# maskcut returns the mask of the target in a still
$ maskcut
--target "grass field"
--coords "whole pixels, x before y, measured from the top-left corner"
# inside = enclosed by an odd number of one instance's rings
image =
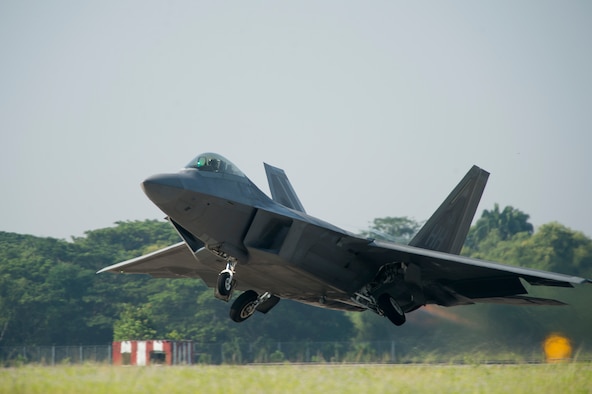
[[[433,393],[588,393],[592,392],[592,363],[567,363],[563,364],[516,365],[335,365],[328,364],[314,365],[216,366],[140,367],[117,367],[105,365],[61,366],[52,367],[28,366],[0,369],[0,393],[18,394],[53,393],[99,393],[103,394],[132,393],[157,393],[162,394],[185,393],[278,393],[283,392],[306,393]]]

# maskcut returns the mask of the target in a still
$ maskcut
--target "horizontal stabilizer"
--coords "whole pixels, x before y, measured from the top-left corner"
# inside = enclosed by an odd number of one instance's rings
[[[527,290],[523,285],[521,279],[530,284],[568,288],[581,284],[592,283],[590,279],[522,267],[507,265],[495,262],[476,259],[458,255],[405,245],[378,241],[374,241],[367,247],[371,250],[357,250],[358,253],[378,258],[382,261],[401,261],[410,263],[408,270],[415,265],[418,273],[409,272],[408,282],[415,280],[422,284],[429,299],[429,303],[434,303],[446,306],[461,305],[469,303],[497,303],[517,305],[563,305],[560,301],[544,299],[527,296]]]
[[[426,249],[454,254],[459,254],[462,248],[481,197],[488,179],[489,173],[474,165],[465,176],[411,241],[408,245]]]
[[[267,176],[271,194],[273,200],[284,206],[301,212],[305,212],[303,207],[284,171],[283,170],[264,163],[265,169]]]
[[[501,304],[516,305],[539,306],[563,306],[567,304],[557,300],[542,298],[526,296],[516,295],[517,296],[487,298],[475,299],[472,301],[480,303],[492,303]]]

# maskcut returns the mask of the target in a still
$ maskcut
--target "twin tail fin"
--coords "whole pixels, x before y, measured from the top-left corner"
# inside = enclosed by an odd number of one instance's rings
[[[409,245],[426,249],[454,254],[460,254],[474,216],[489,176],[488,172],[474,165],[410,242]]]

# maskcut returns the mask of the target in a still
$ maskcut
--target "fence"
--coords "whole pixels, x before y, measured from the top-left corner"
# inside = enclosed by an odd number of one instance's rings
[[[361,343],[355,344],[348,342],[283,342],[249,343],[235,341],[219,343],[193,344],[194,363],[207,364],[243,364],[252,363],[307,362],[396,362],[396,345],[394,341]],[[112,345],[77,346],[0,346],[0,364],[8,365],[16,363],[34,363],[47,365],[93,363],[112,363]]]
[[[0,363],[8,364],[17,363],[35,363],[48,365],[65,364],[70,363],[74,364],[91,363],[110,363],[112,358],[111,353],[111,345],[81,346],[12,346],[0,347]]]
[[[257,343],[244,343],[238,342],[232,342],[205,344],[196,344],[194,348],[195,363],[212,364],[276,363],[283,362],[292,362],[303,363],[334,362],[338,363],[349,362],[397,362],[397,349],[395,341],[383,341],[359,343],[345,342],[279,342]]]
[[[445,352],[440,353],[437,348],[432,352],[425,352],[394,341],[358,342],[286,342],[260,341],[247,343],[238,340],[220,343],[193,343],[193,364],[238,364],[261,363],[394,363],[468,363],[541,362],[545,359],[539,346],[530,350],[524,349],[515,354],[506,354],[496,355],[489,353],[472,352],[468,349],[463,353],[453,355]],[[0,346],[0,366],[27,363],[32,363],[48,365],[92,363],[112,363],[112,344],[91,346]],[[588,350],[576,356],[579,361],[592,361],[592,356]]]

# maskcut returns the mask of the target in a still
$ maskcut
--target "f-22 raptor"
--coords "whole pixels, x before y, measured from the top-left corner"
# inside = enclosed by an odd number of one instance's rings
[[[179,243],[150,254],[104,268],[98,272],[138,273],[160,278],[200,278],[214,290],[215,297],[228,302],[236,289],[242,292],[231,305],[230,316],[233,321],[242,322],[257,312],[267,313],[282,299],[289,299],[319,307],[347,311],[370,310],[385,317],[398,326],[406,322],[406,314],[430,303],[448,307],[478,303],[495,303],[521,305],[563,305],[560,301],[529,296],[523,282],[536,286],[571,287],[575,284],[592,283],[589,279],[469,258],[459,255],[489,175],[486,171],[474,165],[426,223],[408,244],[390,243],[358,236],[307,214],[283,170],[264,163],[272,198],[268,197],[233,164],[219,154],[205,153],[198,156],[177,173],[151,176],[142,183],[142,188],[150,200],[163,211],[182,239]]]

